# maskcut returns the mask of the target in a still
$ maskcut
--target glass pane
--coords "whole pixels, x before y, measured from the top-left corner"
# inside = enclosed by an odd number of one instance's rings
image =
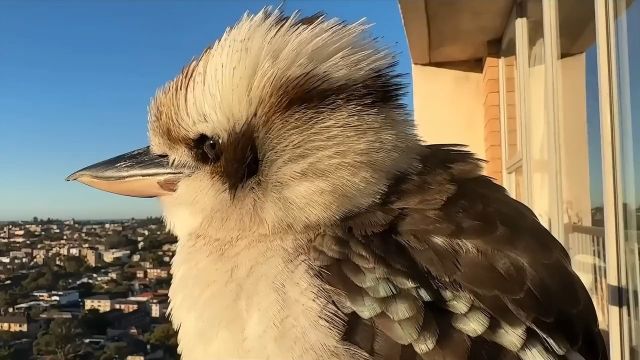
[[[558,22],[558,57],[556,61],[556,79],[558,134],[560,149],[560,155],[563,219],[565,230],[566,245],[572,260],[572,265],[590,293],[598,314],[601,329],[606,330],[608,326],[608,314],[604,244],[603,174],[600,137],[598,72],[597,63],[594,2],[586,2],[580,6],[576,6],[576,0],[562,0],[557,3]]]
[[[515,169],[514,173],[515,193],[515,198],[520,201],[522,202],[524,199],[524,192],[523,171],[522,166],[520,166]]]
[[[526,5],[526,19],[528,39],[527,86],[526,85],[527,111],[526,145],[529,156],[529,175],[528,179],[532,193],[537,195],[528,200],[528,204],[536,214],[541,222],[546,226],[550,227],[550,209],[552,193],[550,186],[550,178],[554,172],[550,169],[549,154],[549,130],[545,104],[545,44],[542,5],[542,0],[527,0]]]
[[[621,172],[623,212],[622,216],[625,230],[623,234],[625,247],[627,284],[629,291],[629,338],[631,343],[626,346],[631,349],[631,358],[640,359],[638,348],[640,341],[640,310],[638,304],[638,291],[640,287],[640,256],[639,252],[640,210],[640,103],[637,96],[640,92],[640,44],[637,36],[640,32],[640,4],[636,1],[627,1],[617,0],[616,5],[616,52],[618,75],[618,92],[617,113],[619,121],[619,149],[621,153],[620,168]]]
[[[515,32],[515,25],[513,17],[503,37],[501,48],[501,56],[503,60],[504,67],[503,92],[501,99],[501,104],[504,108],[505,119],[506,145],[506,164],[510,164],[518,159],[520,155],[520,142],[519,137],[520,135],[518,113],[517,88],[517,70]]]

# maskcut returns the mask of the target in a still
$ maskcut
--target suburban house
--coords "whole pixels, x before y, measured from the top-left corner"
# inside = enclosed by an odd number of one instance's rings
[[[100,294],[102,295],[97,295],[85,298],[84,301],[84,310],[96,309],[100,312],[105,312],[109,311],[113,308],[113,304],[115,297],[107,294]]]
[[[54,291],[43,291],[41,290],[32,292],[32,295],[36,297],[38,300],[43,301],[56,303],[60,305],[65,305],[73,303],[79,301],[79,292],[74,290]]]
[[[149,268],[146,270],[147,276],[147,278],[151,280],[154,279],[166,278],[169,276],[170,272],[170,268],[168,267],[161,267],[157,268]]]
[[[640,42],[636,40],[640,27],[640,3],[632,0],[552,0],[398,0],[412,63],[413,101],[417,129],[426,143],[464,143],[480,157],[487,160],[486,174],[505,186],[512,196],[531,207],[543,225],[549,229],[568,250],[574,268],[588,289],[597,308],[600,326],[608,341],[612,359],[640,359],[640,311],[638,296],[640,284],[640,254],[638,242],[640,215],[640,107],[634,97],[640,90]]]
[[[142,303],[133,300],[125,299],[116,299],[111,302],[111,305],[113,309],[117,309],[122,310],[123,313],[128,313],[136,310],[140,308],[141,308]]]
[[[14,313],[10,313],[0,314],[0,331],[17,332],[29,332],[29,327],[30,319],[27,313],[16,312]]]
[[[152,299],[149,301],[151,313],[151,317],[157,318],[166,317],[169,305],[168,297],[158,297]]]

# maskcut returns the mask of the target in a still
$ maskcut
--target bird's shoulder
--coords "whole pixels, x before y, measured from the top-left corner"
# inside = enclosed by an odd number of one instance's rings
[[[591,300],[585,288],[572,270],[567,253],[561,245],[539,222],[531,210],[508,195],[504,188],[482,174],[482,161],[459,145],[428,145],[423,148],[418,169],[393,181],[382,200],[364,211],[345,217],[339,224],[326,229],[315,238],[312,257],[323,270],[325,281],[340,290],[335,297],[335,304],[348,318],[344,339],[367,352],[384,359],[443,358],[494,358],[518,356],[534,359],[537,352],[557,356],[575,351],[590,359],[605,359],[606,353]]]

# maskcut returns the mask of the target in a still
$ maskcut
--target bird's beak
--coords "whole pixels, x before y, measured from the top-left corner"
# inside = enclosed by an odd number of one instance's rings
[[[92,187],[105,191],[117,194],[136,197],[153,197],[169,195],[176,191],[179,181],[185,176],[184,172],[170,167],[168,157],[152,154],[149,147],[144,147],[89,166],[75,172],[67,177],[67,181],[75,180]]]

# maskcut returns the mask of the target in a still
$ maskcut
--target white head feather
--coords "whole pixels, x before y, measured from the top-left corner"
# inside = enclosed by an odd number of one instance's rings
[[[175,194],[162,199],[167,226],[179,237],[178,249],[172,265],[171,314],[175,326],[180,327],[179,340],[185,360],[244,356],[265,359],[355,359],[353,350],[342,347],[336,327],[341,321],[327,318],[328,300],[317,294],[323,286],[305,264],[303,233],[331,224],[347,214],[361,210],[376,201],[396,174],[414,165],[418,142],[401,100],[402,85],[393,71],[394,59],[390,52],[381,48],[366,33],[367,26],[362,21],[349,25],[321,17],[303,20],[296,15],[287,18],[267,8],[255,15],[247,15],[155,95],[150,108],[149,128],[152,151],[168,155],[173,164],[191,169],[194,174],[181,181]],[[232,191],[225,177],[228,167],[243,167],[224,158],[231,153],[245,157],[238,140],[254,142],[259,160],[258,172]],[[202,135],[221,139],[222,161],[216,164],[202,162],[194,145]]]
[[[255,15],[246,15],[196,60],[185,67],[181,74],[158,92],[150,107],[150,142],[154,152],[168,154],[175,164],[198,169],[193,177],[182,182],[177,193],[164,202],[167,221],[179,235],[186,235],[205,220],[218,232],[248,231],[270,233],[326,224],[348,213],[366,206],[376,199],[394,174],[412,164],[416,141],[412,125],[400,101],[401,85],[393,71],[394,57],[366,34],[367,25],[362,21],[347,25],[335,19],[315,18],[302,26],[298,14],[286,19],[278,12],[267,8]],[[197,163],[190,145],[200,134],[215,135],[223,141],[233,132],[248,125],[252,127],[260,154],[260,172],[231,199],[225,186],[208,167]],[[189,229],[176,229],[173,213],[184,206],[189,207]],[[206,219],[199,219],[193,214],[206,214]]]

